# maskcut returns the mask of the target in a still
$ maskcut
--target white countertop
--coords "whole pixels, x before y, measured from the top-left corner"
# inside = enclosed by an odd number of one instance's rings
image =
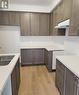
[[[2,92],[4,88],[8,78],[11,74],[13,69],[14,69],[14,67],[17,61],[20,56],[20,54],[18,53],[14,54],[0,54],[0,56],[10,55],[14,55],[14,57],[10,63],[8,65],[4,66],[0,66],[0,95],[1,95]]]
[[[53,44],[49,43],[29,43],[26,45],[27,44],[21,45],[21,49],[25,49],[34,48],[44,48],[48,50],[48,51],[59,50],[64,50],[64,46],[59,44],[51,43]]]
[[[79,56],[75,55],[69,55],[71,56],[66,55],[68,56],[57,56],[56,58],[63,64],[71,71],[79,78]]]

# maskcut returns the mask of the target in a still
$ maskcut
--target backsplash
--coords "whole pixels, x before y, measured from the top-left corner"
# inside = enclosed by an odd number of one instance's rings
[[[15,26],[7,26],[3,27],[5,26],[0,26],[0,45],[1,49],[0,47],[0,53],[14,53],[21,52],[19,51],[20,49],[20,28]]]
[[[78,56],[79,54],[79,37],[77,36],[75,37],[67,37],[64,43],[64,47],[65,51],[77,54]]]
[[[24,37],[26,36],[21,36],[20,39],[20,41],[25,43],[25,42],[29,43],[27,42],[32,43],[44,43],[42,42],[47,43],[49,42],[52,43],[54,42],[55,43],[64,44],[65,36],[30,36]]]
[[[64,36],[25,36],[27,37],[23,36],[20,36],[20,28],[16,26],[0,26],[0,48],[1,46],[3,50],[2,51],[3,53],[18,52],[20,51],[20,46],[24,46],[29,44],[32,45],[50,45],[54,43],[55,44],[63,45],[65,49],[65,51],[66,51],[78,54],[79,56],[79,36],[66,36],[68,37]]]

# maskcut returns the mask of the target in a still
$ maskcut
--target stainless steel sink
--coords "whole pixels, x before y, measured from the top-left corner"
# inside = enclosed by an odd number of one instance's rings
[[[8,65],[13,58],[15,56],[0,56],[0,66],[3,66]]]

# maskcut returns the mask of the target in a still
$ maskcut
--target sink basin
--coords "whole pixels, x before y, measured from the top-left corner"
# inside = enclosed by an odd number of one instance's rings
[[[3,66],[8,65],[13,58],[15,56],[0,56],[0,66]]]

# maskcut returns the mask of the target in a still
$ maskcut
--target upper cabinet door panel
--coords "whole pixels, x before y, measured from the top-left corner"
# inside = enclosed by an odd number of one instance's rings
[[[72,4],[72,0],[63,0],[63,6],[64,12],[63,10],[64,18],[62,19],[66,20],[70,18],[71,16],[71,12]]]
[[[71,36],[75,36],[79,35],[79,20],[78,22],[79,16],[79,0],[73,0],[72,13],[71,17],[70,28],[69,35]]]
[[[16,25],[14,26],[19,25],[20,25],[20,16],[18,12],[9,12],[9,25]]]
[[[30,36],[31,34],[31,18],[30,20],[31,13],[21,13],[20,18],[20,22],[21,32],[21,36]]]
[[[31,13],[31,36],[39,36],[39,14],[37,13]]]
[[[8,25],[9,23],[9,13],[8,12],[0,11],[0,25]]]
[[[13,12],[1,11],[0,14],[0,25],[10,25],[14,26],[15,24],[15,26],[21,24],[19,22],[20,20],[19,13],[15,12]]]
[[[39,32],[40,30],[39,35],[42,36],[48,36],[49,34],[49,14],[40,14],[40,21]]]

